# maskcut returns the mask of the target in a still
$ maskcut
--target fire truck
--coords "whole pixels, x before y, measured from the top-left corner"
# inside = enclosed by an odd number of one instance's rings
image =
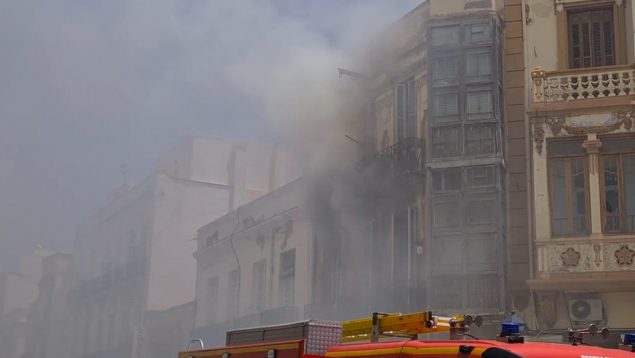
[[[468,333],[470,326],[480,326],[483,319],[479,316],[461,315],[448,317],[434,315],[430,311],[408,314],[389,314],[375,313],[369,317],[355,320],[339,322],[312,320],[283,325],[260,327],[226,332],[226,346],[206,350],[201,339],[193,340],[187,350],[179,353],[178,358],[368,358],[372,357],[391,358],[467,358],[471,357],[500,358],[635,358],[635,333],[624,334],[623,343],[614,349],[591,346],[584,343],[584,336],[600,334],[606,337],[609,331],[592,325],[585,329],[576,330],[570,329],[568,333],[569,344],[559,343],[529,342],[521,334],[520,325],[512,322],[502,322],[500,333],[495,339],[479,339]],[[417,339],[422,335],[449,334],[448,339]],[[200,349],[192,350],[192,343],[200,343]]]

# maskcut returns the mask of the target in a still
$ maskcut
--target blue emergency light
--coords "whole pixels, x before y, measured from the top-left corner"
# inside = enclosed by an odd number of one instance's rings
[[[502,325],[501,333],[501,337],[513,336],[521,334],[520,333],[520,325],[516,323],[512,322],[503,322]]]
[[[626,333],[624,336],[624,345],[635,345],[635,333]]]

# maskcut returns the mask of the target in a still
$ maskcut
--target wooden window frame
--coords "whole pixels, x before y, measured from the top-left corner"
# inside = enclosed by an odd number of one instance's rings
[[[562,11],[556,10],[556,15],[558,58],[558,70],[562,71],[570,69],[569,48],[568,17],[568,12],[573,11],[593,10],[600,8],[613,7],[613,27],[615,54],[615,65],[622,65],[627,63],[626,53],[625,22],[625,3],[619,5],[613,0],[587,0],[562,4]],[[595,68],[593,67],[581,68],[584,69]]]
[[[549,198],[549,213],[551,237],[558,238],[566,237],[589,236],[591,232],[590,191],[590,186],[589,182],[590,178],[589,167],[589,159],[587,154],[583,153],[576,155],[567,154],[563,155],[554,155],[549,152],[549,148],[547,148],[547,179]],[[586,227],[586,232],[578,233],[555,234],[554,225],[554,219],[553,215],[554,211],[552,206],[553,200],[553,187],[551,174],[552,172],[552,161],[554,160],[570,159],[583,159],[585,174],[585,205]],[[570,186],[570,182],[564,183],[567,187],[567,206],[572,205],[572,191]],[[548,140],[547,147],[552,143],[571,142],[575,142],[580,141],[580,138],[570,138],[572,139],[556,140]],[[573,216],[567,219],[569,221],[568,225],[572,225]],[[569,182],[571,177],[569,172]],[[570,166],[568,170],[570,171]]]
[[[635,231],[626,231],[625,228],[626,213],[625,209],[626,209],[624,193],[623,172],[623,167],[622,158],[625,156],[635,156],[635,151],[621,151],[618,150],[614,151],[602,151],[599,157],[599,171],[601,210],[601,217],[602,233],[605,235],[614,235],[635,234]],[[618,187],[620,194],[619,200],[620,210],[620,217],[621,231],[613,231],[609,232],[605,230],[606,214],[606,197],[604,175],[604,157],[617,157],[618,173]],[[613,136],[615,137],[601,138],[605,140],[631,138],[627,136]]]

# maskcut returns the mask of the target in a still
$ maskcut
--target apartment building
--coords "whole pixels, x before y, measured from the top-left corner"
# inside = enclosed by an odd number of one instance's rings
[[[162,331],[148,326],[153,320],[149,318],[146,323],[147,313],[169,310],[193,301],[196,287],[196,262],[192,254],[196,249],[197,228],[205,224],[285,183],[294,175],[291,162],[284,160],[285,155],[273,144],[202,138],[190,138],[161,157],[155,172],[137,185],[122,188],[112,200],[79,227],[74,250],[73,274],[70,301],[74,311],[71,324],[73,328],[70,357],[146,356],[145,342],[153,341],[147,334]]]
[[[532,278],[527,282],[533,294],[539,329],[561,331],[570,327],[581,327],[593,323],[616,330],[635,328],[635,309],[632,304],[635,300],[635,153],[634,109],[635,69],[634,3],[630,0],[527,0],[515,11],[522,16],[526,110],[525,117],[532,136],[527,145],[530,150],[531,205],[533,222]]]
[[[310,302],[311,282],[311,247],[313,231],[306,208],[307,180],[302,178],[285,185],[247,204],[200,228],[198,232],[198,250],[194,253],[198,264],[197,279],[195,328],[192,336],[204,338],[205,344],[224,344],[224,334],[228,329],[296,321],[304,318],[304,306]]]

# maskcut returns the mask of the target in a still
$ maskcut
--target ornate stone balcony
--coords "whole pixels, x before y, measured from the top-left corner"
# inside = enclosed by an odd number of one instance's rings
[[[635,64],[589,68],[561,71],[546,71],[538,67],[532,72],[533,88],[533,106],[535,110],[564,110],[574,108],[629,105],[635,97]]]
[[[627,237],[617,236],[615,237],[603,237],[595,239],[554,239],[549,242],[537,242],[537,270],[538,276],[546,277],[565,273],[598,273],[631,271],[635,277],[635,237]]]

